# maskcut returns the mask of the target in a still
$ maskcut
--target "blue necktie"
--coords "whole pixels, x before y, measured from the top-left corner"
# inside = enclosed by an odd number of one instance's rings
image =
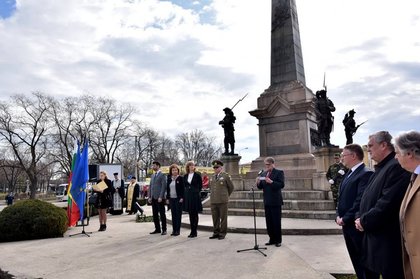
[[[348,179],[350,176],[352,172],[352,170],[350,170],[346,175],[342,183],[343,187],[345,185],[348,180]]]

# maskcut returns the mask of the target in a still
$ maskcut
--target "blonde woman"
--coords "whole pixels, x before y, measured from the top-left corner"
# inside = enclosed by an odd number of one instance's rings
[[[189,238],[193,238],[197,237],[197,230],[199,218],[198,213],[203,211],[203,209],[200,197],[200,193],[202,189],[202,178],[200,174],[195,171],[195,163],[191,161],[186,164],[186,173],[184,176],[185,193],[184,194],[184,211],[188,212],[190,221],[191,231]]]
[[[140,191],[140,187],[137,181],[135,176],[131,177],[130,183],[127,190],[127,205],[126,212],[130,215],[134,213],[137,213],[138,209],[137,205],[136,204],[138,197],[139,199]]]
[[[93,191],[97,193],[97,198],[95,207],[98,209],[99,217],[100,227],[98,231],[106,231],[107,225],[106,227],[107,217],[107,209],[112,206],[112,196],[115,192],[115,188],[112,186],[112,182],[109,178],[108,180],[107,174],[105,171],[101,171],[99,177],[100,178],[97,183],[104,182],[105,182],[108,187],[102,191]]]

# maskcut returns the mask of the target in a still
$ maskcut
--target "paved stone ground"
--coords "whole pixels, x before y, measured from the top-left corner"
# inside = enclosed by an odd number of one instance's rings
[[[209,240],[210,233],[200,231],[198,239],[187,239],[188,229],[183,229],[179,237],[148,235],[154,228],[152,223],[135,223],[133,216],[109,216],[107,232],[101,233],[97,232],[97,219],[93,217],[87,231],[95,231],[90,238],[82,236],[68,237],[69,234],[80,232],[82,228],[71,228],[63,238],[0,244],[0,268],[22,278],[126,278],[130,277],[137,278],[216,278],[330,278],[329,272],[348,273],[352,272],[351,263],[346,252],[342,236],[337,235],[325,236],[285,236],[283,246],[279,248],[271,247],[267,250],[268,257],[263,257],[256,251],[237,253],[237,249],[252,248],[254,239],[252,234],[229,234],[225,240]],[[260,245],[267,241],[266,236],[258,235]]]

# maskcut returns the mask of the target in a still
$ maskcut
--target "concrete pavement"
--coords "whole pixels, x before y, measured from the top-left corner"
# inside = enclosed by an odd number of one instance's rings
[[[82,228],[71,228],[63,238],[0,244],[0,268],[22,278],[129,278],[162,278],[166,277],[179,278],[297,278],[333,278],[327,273],[331,272],[346,273],[351,271],[351,264],[346,252],[342,237],[337,235],[325,236],[285,236],[283,246],[279,248],[271,247],[266,251],[269,257],[264,257],[255,251],[236,253],[238,249],[253,248],[254,236],[250,234],[229,234],[225,240],[209,240],[210,233],[200,231],[197,239],[187,239],[188,231],[184,228],[179,237],[148,235],[154,228],[153,223],[134,223],[134,216],[110,216],[108,222],[108,230],[102,233],[96,232],[98,226],[96,217],[92,219],[87,231],[94,231],[91,237],[79,236],[68,238],[69,234],[80,232]],[[267,240],[266,236],[258,235],[260,246]]]

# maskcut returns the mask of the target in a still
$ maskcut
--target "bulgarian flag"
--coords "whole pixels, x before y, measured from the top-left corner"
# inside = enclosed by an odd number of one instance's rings
[[[80,219],[80,214],[79,209],[76,204],[71,194],[72,183],[72,179],[73,175],[76,165],[76,160],[77,162],[80,156],[80,147],[79,145],[76,141],[74,144],[74,149],[72,161],[71,170],[68,182],[68,187],[67,191],[68,201],[67,213],[68,217],[68,226],[71,227],[76,225],[78,220]]]

